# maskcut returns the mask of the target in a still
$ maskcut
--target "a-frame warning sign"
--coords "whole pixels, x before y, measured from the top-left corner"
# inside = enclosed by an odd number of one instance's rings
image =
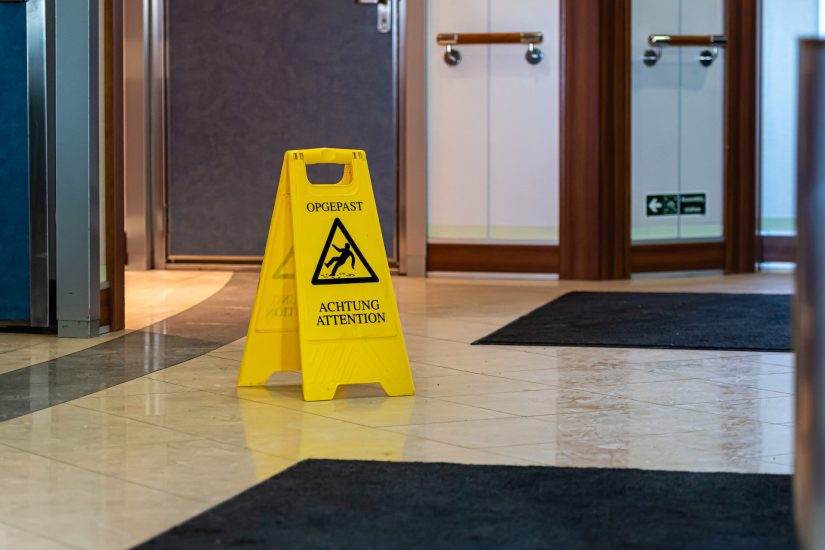
[[[302,374],[303,396],[308,401],[332,399],[339,385],[379,383],[389,396],[414,395],[414,387],[365,155],[361,150],[315,149],[289,152],[285,155],[258,288],[252,313],[238,380],[238,386],[263,386],[274,372],[300,370]],[[307,177],[307,164],[332,163],[344,166],[344,175],[337,184],[314,185]]]
[[[294,279],[295,275],[294,258],[294,248],[290,248],[289,252],[278,266],[272,275],[272,279]]]
[[[359,248],[343,224],[340,218],[335,218],[319,259],[312,280],[312,285],[365,283],[378,282],[378,278]]]

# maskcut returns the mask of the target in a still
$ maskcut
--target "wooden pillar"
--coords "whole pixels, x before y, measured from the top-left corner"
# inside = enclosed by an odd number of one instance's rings
[[[750,273],[755,271],[759,249],[757,221],[758,189],[757,161],[758,133],[758,42],[759,9],[757,0],[727,0],[725,10],[726,31],[728,39],[726,58],[725,107],[725,208],[724,219],[725,241],[725,269],[727,273]]]
[[[562,98],[560,220],[560,277],[566,279],[618,279],[630,276],[630,0],[562,0]]]

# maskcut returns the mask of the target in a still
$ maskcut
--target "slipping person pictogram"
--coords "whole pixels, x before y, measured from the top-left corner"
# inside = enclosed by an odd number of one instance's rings
[[[355,263],[356,261],[355,256],[350,249],[350,243],[345,243],[343,248],[340,248],[333,244],[332,245],[341,255],[334,257],[324,264],[328,269],[331,265],[335,264],[330,275],[330,276],[334,278],[339,268],[346,264],[347,260],[351,260],[351,266],[354,271],[355,267]]]
[[[312,285],[365,283],[378,282],[378,278],[340,219],[336,218],[333,223],[317,264],[312,281]]]

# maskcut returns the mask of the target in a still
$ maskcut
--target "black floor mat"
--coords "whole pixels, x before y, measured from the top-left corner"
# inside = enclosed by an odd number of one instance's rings
[[[144,544],[143,549],[263,548],[348,548],[357,549],[384,548],[597,549],[606,548],[787,549],[795,547],[792,521],[790,476],[751,474],[704,473],[626,470],[312,460],[303,462]]]
[[[791,351],[791,295],[698,293],[594,292],[571,292],[533,311],[474,343],[477,344],[564,346],[582,346],[699,349],[786,352]]]

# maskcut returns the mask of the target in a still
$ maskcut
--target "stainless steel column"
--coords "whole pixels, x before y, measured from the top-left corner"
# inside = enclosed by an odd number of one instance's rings
[[[58,335],[68,337],[93,337],[99,334],[100,308],[99,160],[99,0],[60,0],[55,3],[55,57],[56,67],[55,86],[56,108],[56,217],[57,313]]]
[[[802,40],[800,53],[799,150],[797,205],[798,227],[798,260],[794,336],[797,355],[796,380],[796,434],[794,492],[795,520],[800,543],[807,549],[825,549],[825,40]]]
[[[51,300],[50,281],[54,279],[54,141],[54,39],[54,0],[30,0],[27,5],[27,24],[29,112],[29,186],[30,230],[29,234],[30,250],[30,325],[34,327],[48,327],[50,323]]]
[[[146,30],[149,14],[149,4],[144,0],[117,0],[123,2],[124,38],[124,177],[125,208],[124,220],[128,261],[128,268],[134,270],[146,270],[152,267],[151,223],[147,213],[151,200],[148,169],[149,156],[148,137],[148,106],[149,102],[147,81],[148,67],[148,34]]]

